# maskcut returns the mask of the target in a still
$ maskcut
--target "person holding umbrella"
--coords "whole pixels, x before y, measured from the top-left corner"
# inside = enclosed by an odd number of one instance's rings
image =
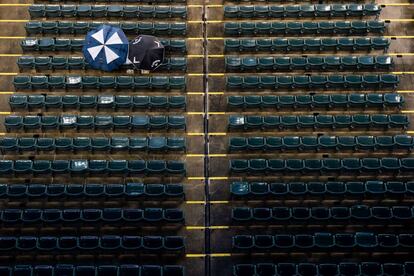
[[[140,35],[129,43],[129,48],[128,59],[136,69],[140,70],[149,71],[153,71],[157,69],[163,62],[165,57],[165,49],[163,45],[159,39],[153,36],[147,35]]]

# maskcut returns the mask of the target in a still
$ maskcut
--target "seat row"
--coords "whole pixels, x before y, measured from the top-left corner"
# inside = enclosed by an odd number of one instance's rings
[[[365,172],[373,172],[377,173],[382,172],[396,172],[403,171],[408,172],[414,170],[414,158],[399,158],[387,157],[385,158],[345,158],[341,159],[337,158],[311,159],[233,159],[229,161],[230,171],[234,173],[257,173],[257,174],[281,172],[294,172],[298,173],[317,172],[321,173],[330,172],[348,172],[352,173]]]
[[[145,137],[130,137],[120,136],[104,137],[63,137],[53,138],[9,137],[0,137],[0,149],[2,153],[11,153],[31,151],[38,151],[75,152],[85,150],[93,152],[111,152],[124,151],[128,152],[141,151],[147,151],[151,152],[162,151],[185,151],[186,147],[186,139],[183,137],[167,137],[163,136]]]
[[[258,221],[266,222],[273,221],[279,224],[282,220],[291,223],[320,223],[334,224],[345,220],[358,221],[359,224],[364,223],[372,223],[375,221],[391,223],[392,220],[398,223],[414,219],[414,208],[407,206],[391,206],[393,207],[377,206],[369,207],[365,205],[355,205],[348,207],[314,207],[310,208],[306,207],[284,207],[262,208],[236,207],[232,209],[232,221],[251,223]]]
[[[391,181],[385,182],[378,180],[373,180],[369,181],[363,182],[360,181],[344,182],[331,181],[327,182],[298,182],[282,183],[276,182],[272,183],[262,182],[232,182],[230,190],[232,196],[238,198],[260,197],[289,196],[305,196],[309,195],[322,196],[345,196],[349,198],[353,196],[374,197],[404,195],[414,195],[414,182]]]
[[[175,265],[167,265],[163,266],[157,265],[139,265],[135,264],[111,265],[76,265],[66,264],[46,265],[27,265],[5,266],[0,266],[0,274],[4,276],[22,275],[29,276],[56,276],[61,275],[80,276],[84,275],[93,276],[129,276],[137,275],[148,276],[185,276],[185,271],[183,266]]]
[[[301,95],[282,95],[278,96],[274,95],[265,95],[261,96],[257,95],[239,96],[227,96],[227,105],[232,108],[241,108],[245,109],[254,108],[274,108],[278,109],[289,108],[304,108],[308,109],[329,108],[379,108],[394,107],[401,108],[405,101],[403,96],[395,93],[384,93],[386,94],[374,93],[365,94],[359,93],[354,93],[350,94],[343,93],[339,94],[323,94]]]
[[[414,234],[376,234],[368,232],[357,232],[355,233],[326,233],[304,234],[290,235],[286,234],[268,235],[239,235],[233,236],[232,241],[233,249],[238,250],[290,250],[293,248],[302,249],[325,250],[329,249],[336,250],[390,250],[398,248],[401,250],[407,250],[414,247]]]
[[[227,18],[293,18],[316,17],[351,17],[374,16],[378,16],[381,12],[381,6],[376,4],[358,4],[314,4],[292,5],[228,5],[224,6],[224,17]]]
[[[29,6],[28,10],[31,18],[36,18],[45,17],[49,18],[70,17],[89,17],[93,18],[110,17],[137,18],[158,18],[162,19],[175,18],[180,18],[185,19],[187,16],[187,6],[154,6],[150,5],[146,6],[142,6],[104,5],[53,5],[36,4]]]
[[[19,70],[32,70],[34,69],[38,71],[47,70],[87,70],[92,69],[87,62],[84,57],[76,56],[55,56],[51,57],[47,56],[23,56],[18,58],[17,63]],[[162,64],[155,70],[160,71],[180,71],[185,72],[187,69],[187,59],[184,57],[173,57],[169,58],[165,58]],[[133,65],[131,63],[127,65],[122,65],[126,69],[132,69]]]
[[[88,22],[76,21],[78,22],[70,21],[28,21],[25,25],[26,32],[30,35],[39,34],[68,34],[83,35],[103,24],[107,24],[113,26],[121,28],[126,34],[135,35],[139,34],[154,35],[161,35],[184,36],[187,32],[187,24],[184,22],[126,22]]]
[[[244,151],[248,150],[253,151],[272,151],[276,150],[281,151],[289,150],[306,151],[335,150],[339,151],[346,150],[369,150],[373,151],[380,150],[397,150],[402,149],[411,151],[414,147],[414,140],[412,136],[401,134],[403,135],[387,136],[371,136],[367,135],[363,136],[331,136],[327,135],[317,136],[285,136],[279,137],[275,136],[263,137],[258,136],[250,137],[231,137],[229,140],[229,151]],[[0,148],[2,141],[0,137]]]
[[[182,90],[186,88],[186,76],[153,76],[149,77],[139,76],[135,77],[129,76],[99,76],[61,75],[37,75],[33,76],[25,75],[18,75],[13,78],[13,83],[16,90],[23,90],[28,89],[37,90],[74,89],[81,89],[85,90],[92,89],[107,89],[130,90],[138,90],[143,89],[147,90],[151,89],[158,90],[168,90],[177,89]]]
[[[158,129],[169,130],[178,129],[183,131],[186,127],[186,120],[184,116],[178,115],[173,115],[169,116],[159,115],[150,116],[146,115],[120,116],[122,115],[98,115],[94,116],[86,115],[67,115],[55,116],[51,115],[39,116],[26,115],[28,116],[10,115],[5,118],[5,126],[7,131],[24,130],[66,130],[71,129],[82,130],[89,129],[97,130],[110,129],[114,130],[119,129],[126,129],[135,130],[139,129],[144,130],[154,130]]]
[[[226,85],[228,89],[292,89],[296,88],[309,89],[373,89],[385,88],[390,89],[395,89],[398,85],[400,80],[398,75],[391,74],[373,75],[341,75],[333,74],[331,75],[298,75],[292,76],[280,75],[276,76],[268,75],[253,75],[245,76],[235,75],[226,77]]]
[[[386,26],[384,21],[363,21],[359,20],[357,21],[292,21],[284,22],[280,21],[270,22],[228,22],[224,23],[224,34],[230,36],[239,36],[272,35],[276,36],[281,35],[298,35],[303,36],[303,34],[318,34],[322,36],[327,35],[355,35],[380,34],[384,33]]]
[[[232,130],[269,129],[294,129],[311,128],[315,129],[322,128],[376,128],[407,128],[409,124],[408,116],[404,114],[356,114],[352,115],[283,115],[279,116],[275,115],[264,116],[254,115],[230,115],[228,122],[228,128]]]
[[[84,44],[84,38],[60,38],[58,37],[54,38],[46,37],[44,38],[26,38],[21,41],[20,45],[23,51],[72,51],[81,52]],[[187,51],[186,41],[183,39],[162,39],[160,40],[164,47],[167,53],[186,53]]]
[[[132,183],[128,183],[124,184],[14,184],[10,185],[4,184],[0,184],[0,198],[15,199],[30,199],[32,200],[37,198],[48,199],[65,198],[76,199],[80,198],[84,199],[111,198],[143,198],[148,197],[153,199],[160,198],[180,198],[184,197],[184,189],[182,184],[154,184]]]
[[[182,109],[186,107],[186,96],[147,96],[109,95],[93,96],[95,95],[81,95],[83,96],[69,95],[58,96],[52,95],[28,95],[16,94],[9,97],[9,104],[12,110],[19,109],[48,109],[52,108],[67,109],[99,109],[105,108],[122,109],[150,109],[154,108],[171,109]]]
[[[154,252],[165,251],[181,251],[185,249],[184,241],[184,237],[178,236],[128,236],[106,235],[104,236],[62,236],[58,237],[54,236],[0,236],[0,251],[6,251],[10,252],[10,250],[23,251],[80,251],[101,250],[105,251],[110,250],[122,251],[127,250],[150,250]]]
[[[345,37],[335,38],[329,37],[331,38],[279,38],[237,39],[232,38],[224,40],[224,49],[228,52],[307,52],[318,51],[316,52],[329,51],[361,51],[382,50],[386,51],[390,45],[390,39],[382,37],[361,37],[351,38]]]
[[[344,70],[355,71],[360,70],[364,71],[383,70],[389,70],[393,68],[394,62],[393,58],[389,56],[309,56],[305,57],[273,56],[263,56],[259,57],[249,56],[240,57],[232,56],[227,56],[225,59],[226,70],[235,72],[246,71],[286,71],[303,70],[307,71],[314,70],[325,71],[330,70],[339,71]]]
[[[360,263],[352,262],[343,262],[339,263],[278,263],[236,264],[233,268],[233,276],[263,276],[267,275],[278,276],[291,276],[295,275],[300,276],[314,276],[318,275],[325,276],[337,275],[360,276],[364,275],[369,276],[382,275],[393,276],[414,275],[414,262],[398,263],[394,263],[388,262],[384,263],[372,262],[364,262]]]
[[[76,160],[0,160],[0,175],[21,174],[63,174],[67,173],[84,175],[88,174],[97,174],[102,176],[106,173],[111,174],[121,174],[125,175],[144,174],[178,174],[183,175],[186,171],[185,163],[181,161],[165,160],[81,160]]]
[[[109,222],[113,223],[118,222],[124,223],[141,222],[171,222],[175,223],[184,221],[184,214],[182,210],[178,209],[147,208],[143,209],[131,208],[124,209],[120,208],[88,209],[80,209],[67,208],[63,209],[6,209],[0,210],[0,221],[9,225],[22,223],[27,224],[48,223],[66,223],[101,222],[105,223]]]

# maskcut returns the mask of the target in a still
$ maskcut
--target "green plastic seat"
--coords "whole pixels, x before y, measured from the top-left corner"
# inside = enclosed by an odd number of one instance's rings
[[[75,30],[74,29],[74,22],[68,21],[58,21],[56,25],[55,32],[55,33],[64,34],[73,34]]]
[[[9,104],[12,110],[13,109],[24,109],[28,107],[28,96],[24,95],[11,95],[9,99]]]
[[[118,95],[120,96],[115,96],[114,105],[117,108],[132,108],[132,96]]]
[[[258,60],[254,57],[243,57],[241,60],[241,70],[250,71],[254,71],[258,69]]]
[[[351,22],[349,21],[335,21],[334,24],[334,31],[336,34],[347,35],[351,33],[352,31],[351,26]]]
[[[90,149],[95,152],[98,151],[105,151],[109,150],[110,146],[110,139],[106,137],[94,137],[90,139]],[[74,137],[73,143],[75,144],[76,137],[75,139]]]
[[[313,100],[311,95],[300,95],[296,96],[296,103],[297,107],[302,108],[313,108]]]
[[[25,26],[26,33],[30,35],[33,34],[38,34],[42,33],[42,22],[36,21],[30,21],[26,23]],[[55,30],[55,34],[57,31],[58,30]]]
[[[240,50],[243,51],[247,52],[251,52],[255,51],[256,47],[256,40],[254,39],[244,39],[240,41]]]
[[[367,127],[371,126],[371,119],[370,115],[366,114],[356,114],[352,116],[352,126],[355,127]]]
[[[76,15],[76,5],[62,5],[61,8],[61,16],[64,17],[75,17]]]
[[[384,33],[385,29],[385,22],[383,21],[367,21],[368,31],[372,33],[377,33],[381,34]]]
[[[355,150],[357,146],[357,141],[355,136],[339,136],[337,139],[338,148],[340,149],[349,150]]]
[[[42,38],[38,43],[38,49],[41,51],[54,51],[55,49],[55,39],[53,38]]]
[[[63,56],[55,56],[51,58],[50,69],[57,70],[63,70],[68,69],[68,58]],[[43,69],[49,69],[47,67]]]
[[[367,106],[367,102],[365,96],[365,94],[350,94],[349,97],[349,106],[352,107],[363,107]]]
[[[333,70],[339,70],[337,69],[341,68],[341,58],[337,56],[327,56],[326,58],[325,56],[324,62],[326,66],[326,69]]]
[[[326,88],[328,83],[327,77],[326,76],[318,75],[312,75],[310,78],[310,86],[312,87],[321,89],[322,88]]]
[[[340,16],[333,10],[332,9],[331,5],[327,4],[316,4],[314,8],[315,12],[315,16],[320,17],[328,17],[333,16],[335,17]]]
[[[185,130],[186,128],[186,120],[184,116],[178,115],[171,115],[167,117],[168,123],[168,129],[176,129]]]
[[[88,95],[84,95],[79,97],[79,104],[78,104],[80,109],[88,109],[95,108],[97,107],[97,103],[98,101],[96,96]]]
[[[40,71],[45,70],[54,69],[51,67],[52,63],[52,58],[50,57],[35,57],[34,63],[34,67],[35,69]]]
[[[318,23],[318,30],[321,34],[325,34],[326,35],[332,34],[336,31],[335,27],[335,23],[332,21],[321,21],[319,22]]]
[[[229,150],[232,151],[242,151],[247,149],[248,141],[247,143],[247,138],[243,137],[231,137],[229,141]]]
[[[125,32],[123,33],[130,35],[137,34],[138,28],[138,27],[137,23],[133,22],[121,22],[120,28]],[[125,6],[124,9],[124,17],[128,17],[134,15],[135,18],[135,11],[137,8],[138,7],[133,7]],[[134,9],[130,11],[132,12],[130,13],[129,14],[130,9]]]
[[[337,40],[338,39],[332,38],[322,38],[321,41],[321,46],[322,50],[333,51],[333,50],[337,50],[338,45]]]
[[[155,129],[160,129],[167,128],[168,126],[168,120],[166,116],[158,115],[156,116],[152,116],[149,118],[150,128]]]
[[[224,43],[225,47],[225,51],[231,52],[233,51],[237,52],[241,50],[240,44],[240,40],[238,39],[225,39]]]
[[[27,104],[29,108],[42,108],[44,106],[45,100],[45,96],[41,95],[29,95],[27,99]]]
[[[393,61],[392,57],[388,56],[376,56],[375,59],[375,67],[376,69],[385,70],[389,70],[391,69],[393,65]]]
[[[317,122],[315,116],[311,115],[299,115],[298,118],[298,128],[316,128],[317,126]]]
[[[88,31],[90,26],[88,22],[78,21],[77,22],[73,22],[71,28],[69,24],[68,26],[68,30],[70,27],[70,32],[76,34],[84,34]],[[59,29],[60,31],[60,28]],[[68,31],[69,33],[69,30]]]
[[[23,126],[23,117],[21,116],[14,115],[10,115],[5,118],[4,123],[7,131],[9,132],[15,130],[21,129]]]
[[[386,88],[396,88],[399,83],[399,78],[397,75],[385,74],[384,75],[380,75],[380,86]]]
[[[168,107],[171,108],[185,108],[186,106],[186,97],[184,96],[170,96],[168,99]]]
[[[186,149],[186,139],[183,137],[168,137],[167,140],[167,149],[171,151],[185,151]]]
[[[295,35],[299,35],[303,33],[303,24],[300,22],[293,21],[291,22],[287,22],[286,25],[286,34]]]
[[[300,148],[301,146],[301,140],[299,136],[286,136],[282,138],[282,150],[296,150]]]
[[[28,9],[29,13],[32,18],[44,17],[46,14],[46,10],[45,12],[46,6],[44,5],[40,4],[33,4],[35,5],[30,5]]]
[[[226,35],[230,35],[234,36],[235,35],[239,35],[241,32],[240,28],[240,24],[237,22],[226,22],[224,25],[224,32]]]
[[[114,130],[123,129],[130,129],[131,125],[131,117],[127,115],[116,115],[114,116],[113,117],[113,128]]]
[[[262,107],[266,108],[267,107],[273,108],[277,107],[279,102],[279,98],[277,96],[269,95],[264,95],[261,100],[262,104]]]
[[[287,24],[284,22],[276,21],[278,22],[272,22],[271,25],[271,29],[270,33],[272,34],[279,35],[285,35],[287,32]]]
[[[56,96],[50,95],[45,97],[45,101],[44,105],[45,109],[54,108],[61,108],[62,106],[62,97],[60,96]]]
[[[313,105],[316,107],[322,107],[327,108],[331,107],[331,101],[332,103],[331,97],[330,95],[318,94],[314,95],[313,94],[312,100],[313,98]]]
[[[103,89],[116,88],[116,77],[108,76],[100,76],[98,84],[100,89]]]
[[[245,117],[240,115],[231,115],[228,120],[228,127],[231,129],[242,129],[246,127]]]
[[[409,123],[409,121],[407,115],[403,114],[390,114],[389,117],[389,126],[392,127],[401,128],[405,129],[408,127]]]
[[[107,95],[103,95],[101,96],[97,96],[96,101],[96,106],[98,109],[105,108],[110,108],[114,107],[115,103],[115,98],[116,97]]]
[[[131,137],[129,141],[129,146],[130,150],[140,150],[140,151],[144,150],[144,151],[148,149],[148,139],[145,137]]]
[[[23,39],[20,43],[20,47],[21,47],[23,51],[35,51],[39,50],[39,40],[35,38],[25,38],[27,39]]]
[[[42,76],[38,75],[40,76],[32,76],[31,79],[31,85],[32,89],[47,89],[49,87],[48,82],[48,77],[46,76]]]
[[[17,61],[17,64],[19,68],[19,70],[30,70],[35,68],[35,58],[30,56],[21,56],[23,57],[19,57]]]
[[[371,47],[372,49],[381,50],[386,50],[389,48],[390,44],[390,39],[381,37],[372,37],[371,40]]]

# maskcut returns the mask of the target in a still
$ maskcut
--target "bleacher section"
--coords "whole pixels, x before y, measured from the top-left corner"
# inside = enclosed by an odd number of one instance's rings
[[[203,41],[189,38],[203,36],[202,28],[191,23],[200,19],[202,8],[184,0],[172,1],[101,1],[31,0],[26,3],[0,5],[1,25],[14,16],[16,28],[12,34],[4,35],[10,28],[0,28],[0,58],[12,58],[0,67],[1,88],[0,97],[1,114],[0,149],[2,156],[0,164],[0,276],[18,275],[43,276],[72,275],[119,276],[123,275],[168,276],[200,275],[204,273],[204,259],[189,259],[186,254],[203,253],[205,242],[203,232],[193,236],[192,226],[202,225],[203,205],[196,203],[203,199],[203,184],[191,177],[203,175],[201,140],[190,133],[202,132],[203,118],[198,113],[204,109],[203,98],[193,92],[202,91],[202,85],[203,55]],[[103,24],[108,24],[122,29],[130,40],[141,34],[158,36],[165,48],[165,60],[155,72],[132,71],[132,65],[125,65],[115,72],[103,72],[91,69],[82,54],[86,33]],[[15,71],[4,79],[3,70]]]

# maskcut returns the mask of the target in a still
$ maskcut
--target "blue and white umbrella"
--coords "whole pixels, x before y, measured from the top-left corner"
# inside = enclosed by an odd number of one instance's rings
[[[107,71],[112,71],[117,69],[124,64],[128,54],[129,43],[127,38],[121,29],[111,26],[103,25],[87,33],[85,39],[85,43],[83,47],[83,53],[86,60],[92,68]]]

